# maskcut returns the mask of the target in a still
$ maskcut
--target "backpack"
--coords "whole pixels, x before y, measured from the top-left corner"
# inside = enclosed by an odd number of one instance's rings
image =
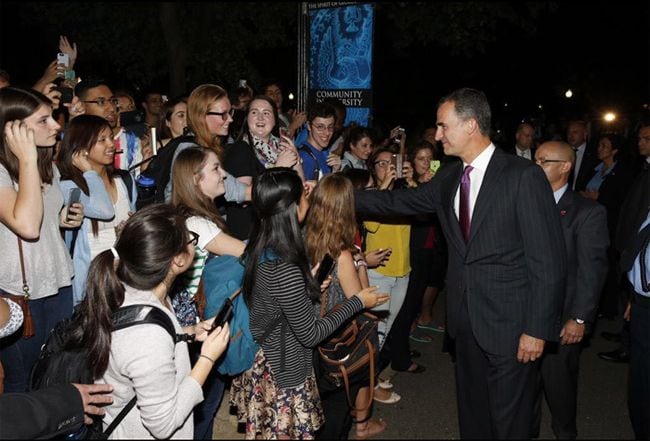
[[[177,149],[181,144],[188,143],[196,145],[195,137],[192,135],[184,135],[173,139],[163,148],[158,150],[157,154],[150,162],[146,170],[140,174],[154,179],[156,186],[155,196],[147,201],[144,200],[148,198],[143,197],[142,206],[154,203],[165,203],[165,189],[169,182],[171,175],[172,163]]]
[[[282,320],[282,316],[270,324],[261,338],[258,345],[250,330],[250,313],[247,305],[242,295],[239,295],[242,284],[245,269],[244,264],[240,258],[228,255],[224,255],[208,259],[203,272],[202,277],[205,300],[204,318],[213,318],[224,304],[229,301],[232,303],[233,313],[229,322],[230,330],[230,340],[227,348],[217,362],[217,370],[222,374],[234,376],[251,368],[260,345],[270,333]],[[266,260],[266,257],[261,259],[260,263]]]
[[[235,256],[224,255],[211,258],[207,260],[202,276],[205,299],[204,318],[212,318],[229,298],[233,305],[233,315],[229,322],[231,337],[227,349],[217,362],[217,369],[221,374],[230,375],[236,375],[249,369],[253,364],[256,352],[259,348],[252,335],[249,323],[249,310],[242,295],[230,296],[241,288],[245,269],[241,260]]]
[[[70,334],[79,319],[79,314],[75,313],[72,318],[64,320],[58,323],[51,332],[31,372],[30,384],[32,390],[38,390],[49,386],[68,383],[90,384],[95,382],[87,361],[87,352],[84,348],[76,347],[71,341]],[[150,305],[135,304],[121,308],[113,313],[113,331],[133,326],[150,323],[163,327],[170,335],[175,343],[188,340],[186,335],[178,335],[170,318],[162,310]],[[102,421],[96,418],[91,426],[82,426],[78,433],[85,438],[96,439],[106,439],[128,413],[136,403],[136,396],[132,399],[118,415],[105,431],[102,430]]]

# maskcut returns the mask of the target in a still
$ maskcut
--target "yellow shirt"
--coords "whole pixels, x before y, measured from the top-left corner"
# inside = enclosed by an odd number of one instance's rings
[[[363,223],[367,232],[366,239],[366,250],[371,251],[380,248],[384,249],[391,248],[392,252],[389,258],[385,263],[385,266],[379,266],[372,269],[383,275],[391,277],[401,277],[407,275],[410,271],[410,232],[411,226],[408,224],[391,224],[367,221]]]

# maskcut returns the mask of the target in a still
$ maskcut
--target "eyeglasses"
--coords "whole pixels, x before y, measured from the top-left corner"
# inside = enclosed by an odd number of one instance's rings
[[[211,111],[206,112],[206,115],[210,115],[221,116],[221,117],[223,121],[227,121],[229,115],[232,118],[235,112],[235,108],[232,108],[227,111],[223,112],[219,112]]]
[[[96,104],[101,107],[103,107],[108,103],[113,104],[111,105],[118,106],[120,101],[116,98],[111,98],[107,99],[102,97],[95,100],[91,100],[81,101],[84,103],[92,103]]]
[[[566,160],[550,159],[546,159],[540,158],[542,159],[535,159],[535,163],[538,165],[543,165],[547,163],[562,163],[567,162]]]
[[[318,125],[311,125],[311,127],[315,130],[319,132],[323,132],[327,131],[328,132],[333,132],[334,130],[334,125],[327,126],[320,124],[316,124]]]
[[[193,246],[197,246],[199,238],[200,237],[198,233],[191,231],[189,231],[189,234],[193,237],[188,241],[187,245],[188,245],[192,244]]]
[[[378,160],[373,163],[373,165],[383,168],[387,167],[390,163],[392,161],[384,160]]]

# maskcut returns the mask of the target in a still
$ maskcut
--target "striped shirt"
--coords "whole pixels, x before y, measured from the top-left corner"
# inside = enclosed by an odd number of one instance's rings
[[[281,360],[281,325],[277,324],[266,338],[262,345],[266,357],[269,361],[276,384],[280,388],[296,387],[302,384],[308,376],[313,375],[313,348],[323,341],[331,334],[346,320],[364,308],[360,298],[356,295],[345,301],[340,309],[321,318],[316,314],[313,304],[305,292],[305,279],[297,266],[280,261],[265,261],[258,266],[254,285],[252,306],[250,310],[250,328],[255,339],[259,341],[267,328],[283,313],[287,324],[285,334],[285,370],[280,372]]]
[[[213,240],[222,231],[215,223],[208,219],[198,216],[191,216],[186,221],[186,225],[189,230],[195,232],[199,235],[198,243],[195,247],[195,255],[191,266],[184,274],[184,285],[192,298],[196,294],[209,253],[206,248],[209,242]]]

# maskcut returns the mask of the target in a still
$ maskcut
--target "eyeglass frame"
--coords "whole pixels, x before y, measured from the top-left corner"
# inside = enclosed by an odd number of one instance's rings
[[[221,117],[223,121],[227,121],[227,116],[225,115],[229,115],[232,119],[233,118],[236,108],[232,107],[227,111],[223,112],[219,112],[211,111],[206,112],[206,115],[222,116]]]
[[[96,104],[101,107],[105,107],[106,103],[110,103],[117,107],[119,107],[119,99],[115,97],[109,98],[104,98],[102,97],[95,100],[84,100],[81,102],[86,103],[91,103]]]
[[[319,132],[332,132],[332,134],[335,130],[335,126],[334,125],[330,126],[327,126],[319,124],[314,124],[310,122],[309,124],[311,128]]]
[[[568,162],[567,160],[553,159],[535,159],[534,162],[538,165],[543,165],[546,163],[563,163]]]
[[[192,245],[197,247],[200,236],[199,234],[193,231],[189,230],[188,229],[189,234],[193,237],[187,242],[186,246],[187,245],[193,244]]]
[[[379,166],[380,168],[384,168],[389,166],[390,165],[392,161],[388,160],[377,160],[373,162],[373,166]],[[383,164],[383,165],[380,164],[384,163]]]

